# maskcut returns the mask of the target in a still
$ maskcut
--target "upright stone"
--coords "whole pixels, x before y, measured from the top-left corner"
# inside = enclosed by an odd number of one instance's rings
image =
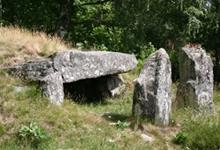
[[[133,107],[132,109],[133,115],[137,116],[144,116],[154,120],[155,124],[162,126],[165,126],[169,124],[170,117],[171,113],[171,86],[172,82],[171,77],[171,63],[168,55],[165,50],[161,48],[157,51],[149,56],[145,62],[144,66],[139,76],[135,81],[135,86],[133,100]]]
[[[41,87],[43,91],[43,94],[48,97],[50,101],[52,104],[61,105],[63,103],[64,97],[63,80],[61,74],[58,72],[51,74],[42,79],[41,80],[42,87]]]
[[[184,46],[180,52],[179,58],[180,66],[180,81],[177,93],[176,99],[177,105],[178,107],[185,106],[190,106],[200,111],[214,111],[213,98],[213,64],[211,58],[206,54],[205,50],[200,47],[196,47]]]

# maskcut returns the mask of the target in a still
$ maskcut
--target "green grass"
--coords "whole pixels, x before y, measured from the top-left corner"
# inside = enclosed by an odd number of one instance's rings
[[[220,92],[215,91],[214,94],[215,109],[216,113],[211,115],[202,115],[204,114],[199,115],[195,115],[195,112],[190,109],[190,108],[179,110],[176,113],[176,118],[181,125],[181,130],[177,133],[173,139],[173,142],[180,145],[183,149],[202,150],[219,150],[220,148],[220,119],[219,121],[220,113]],[[182,117],[181,119],[179,118]]]
[[[172,140],[176,133],[183,130],[185,131],[196,130],[196,126],[192,125],[193,129],[186,126],[188,122],[194,120],[192,113],[194,113],[189,109],[181,109],[173,112],[173,124],[166,128],[158,127],[145,120],[143,122],[144,131],[134,131],[127,125],[132,123],[133,120],[131,116],[132,98],[132,84],[128,83],[129,88],[125,94],[119,97],[102,102],[79,104],[67,99],[62,107],[51,105],[45,97],[42,97],[41,93],[37,84],[33,83],[26,83],[26,82],[14,79],[1,71],[0,74],[0,150],[28,150],[34,148],[29,144],[21,144],[17,135],[21,127],[31,122],[36,122],[40,128],[44,129],[49,136],[49,140],[42,142],[37,149],[46,149],[50,150],[57,149],[84,149],[88,150],[92,149],[97,150],[105,149],[109,150],[128,149],[135,150],[162,149],[181,149],[180,146],[173,144]],[[215,99],[216,109],[218,117],[220,110],[220,97],[219,92],[215,92]],[[155,142],[149,143],[145,142],[141,137],[142,132],[155,138]],[[126,80],[131,81],[135,76],[127,74],[125,76]],[[208,132],[210,130],[205,130],[206,125],[201,128]],[[201,129],[198,133],[203,132]]]
[[[67,99],[62,107],[56,106],[49,104],[47,99],[42,96],[37,85],[33,83],[26,83],[12,78],[4,73],[0,73],[0,109],[1,111],[0,118],[1,129],[4,125],[4,132],[0,133],[1,138],[0,143],[0,149],[31,149],[31,145],[21,145],[16,135],[22,125],[26,125],[30,122],[36,122],[41,127],[46,130],[49,135],[50,140],[41,145],[39,149],[83,149],[151,149],[152,146],[144,142],[137,133],[128,128],[121,130],[111,123],[128,120],[129,122],[131,110],[131,92],[115,99],[109,99],[107,102],[90,104],[79,104]],[[21,91],[17,91],[15,87],[22,87]]]

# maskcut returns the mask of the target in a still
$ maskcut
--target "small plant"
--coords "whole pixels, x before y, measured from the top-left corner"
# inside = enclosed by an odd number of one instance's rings
[[[0,137],[5,133],[5,129],[3,123],[2,125],[0,121]]]
[[[123,122],[119,120],[118,120],[116,124],[115,124],[118,129],[124,129],[129,127],[130,125],[131,124],[127,122]]]
[[[28,125],[22,125],[18,132],[18,136],[22,143],[26,145],[30,144],[32,147],[37,148],[39,145],[40,144],[48,139],[48,137],[44,130],[38,126],[35,122],[32,122]]]
[[[156,49],[152,43],[150,42],[145,45],[141,47],[138,57],[140,61],[143,61],[154,52],[156,51]]]
[[[187,139],[187,135],[183,132],[178,132],[180,133],[177,133],[173,140],[174,143],[176,144],[180,144],[184,145],[185,144]]]

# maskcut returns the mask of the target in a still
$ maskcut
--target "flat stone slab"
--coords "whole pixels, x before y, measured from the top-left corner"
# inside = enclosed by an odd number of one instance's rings
[[[78,51],[64,51],[66,52],[61,52],[57,53],[53,60],[55,70],[59,71],[62,75],[64,83],[65,82],[72,82],[84,79],[92,78],[96,78],[102,76],[122,73],[127,72],[134,69],[136,67],[137,63],[136,57],[133,55],[115,52],[93,51],[86,52]]]

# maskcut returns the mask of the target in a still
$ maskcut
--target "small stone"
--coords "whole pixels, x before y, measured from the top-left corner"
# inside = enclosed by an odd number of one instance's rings
[[[145,134],[141,134],[141,138],[146,142],[153,142],[155,139],[152,137]]]
[[[25,91],[26,89],[26,87],[22,86],[13,86],[14,92],[16,93],[20,93]]]
[[[115,75],[111,75],[113,76],[109,76],[107,79],[107,84],[106,82],[107,86],[107,90],[109,91],[111,97],[119,96],[119,95],[125,91],[125,86],[124,81],[122,77],[123,76]]]

